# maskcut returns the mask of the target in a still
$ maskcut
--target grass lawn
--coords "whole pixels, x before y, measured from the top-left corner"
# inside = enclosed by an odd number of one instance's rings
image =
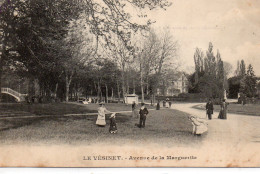
[[[230,103],[227,108],[228,113],[242,114],[249,115],[260,116],[260,105],[254,104],[248,104],[244,105],[238,104]],[[214,105],[214,110],[215,112],[219,112],[220,110],[220,105]],[[203,105],[198,105],[193,108],[195,108],[205,110],[205,106]]]
[[[76,103],[58,103],[38,104],[40,103],[34,104],[17,103],[3,104],[5,103],[0,104],[0,117],[2,115],[1,114],[6,115],[28,115],[32,114],[39,115],[55,115],[74,114],[93,113],[97,113],[97,108],[100,106],[97,104],[91,104],[85,105],[78,103],[74,102]],[[113,103],[109,103],[105,105],[107,109],[114,112],[119,111],[131,111],[131,105]],[[152,108],[156,108],[152,106],[147,106],[148,109]],[[136,108],[140,108],[140,106]]]
[[[188,114],[179,111],[168,109],[162,110],[150,110],[150,112],[146,122],[146,128],[141,129],[134,126],[136,122],[137,124],[139,120],[131,117],[131,113],[121,114],[117,114],[116,118],[118,129],[118,134],[112,134],[108,133],[109,125],[108,115],[107,118],[107,123],[106,127],[99,127],[95,125],[96,116],[81,116],[61,117],[63,116],[41,118],[37,117],[33,118],[22,118],[16,119],[16,118],[0,120],[0,125],[2,128],[0,131],[0,144],[7,144],[23,143],[34,144],[81,144],[90,145],[98,143],[104,143],[122,145],[144,145],[148,143],[156,143],[170,147],[173,146],[183,146],[200,145],[206,134],[199,137],[191,135],[192,127],[190,122],[187,118]],[[111,110],[116,109],[116,106],[112,105],[107,107],[111,109]]]

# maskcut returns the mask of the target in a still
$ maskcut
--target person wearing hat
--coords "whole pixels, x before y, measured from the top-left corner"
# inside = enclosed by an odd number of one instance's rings
[[[113,134],[117,133],[117,127],[115,117],[116,113],[112,113],[110,117],[110,126],[109,131],[111,134],[115,133]]]
[[[100,126],[105,126],[106,124],[105,118],[105,114],[110,114],[111,112],[106,109],[104,105],[104,103],[100,103],[99,105],[101,106],[98,108],[98,116],[96,122],[97,125]]]
[[[213,104],[211,100],[212,99],[209,99],[206,105],[206,115],[207,115],[209,120],[213,119],[212,118],[212,116],[214,108]]]
[[[203,133],[207,132],[208,128],[207,126],[207,122],[204,120],[200,119],[197,117],[193,115],[189,116],[188,117],[188,118],[191,122],[193,126],[193,129],[192,134],[197,135],[202,135]]]
[[[144,103],[141,103],[141,107],[139,112],[140,116],[140,120],[138,125],[136,125],[140,128],[144,128],[145,126],[146,117],[148,114],[149,113],[147,108],[146,108]]]
[[[133,101],[132,106],[132,117],[134,118],[138,118],[138,114],[139,116],[137,109],[137,107],[135,101]]]

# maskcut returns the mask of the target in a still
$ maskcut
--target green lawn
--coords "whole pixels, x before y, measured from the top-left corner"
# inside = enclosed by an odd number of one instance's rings
[[[238,104],[230,103],[227,108],[228,113],[244,114],[247,115],[260,116],[260,105],[254,104],[248,104],[244,105]],[[215,112],[219,112],[220,110],[220,105],[214,105],[214,110]],[[205,110],[204,104],[202,107],[202,105],[198,105],[193,108],[201,109]]]
[[[194,136],[191,134],[192,126],[190,122],[187,118],[188,114],[174,110],[166,109],[162,110],[150,110],[149,116],[146,122],[146,128],[142,129],[135,127],[135,123],[138,123],[138,119],[131,117],[131,113],[123,114],[117,114],[116,118],[118,129],[118,134],[112,134],[108,133],[109,125],[108,115],[107,118],[107,127],[99,127],[95,125],[96,116],[79,116],[63,117],[61,116],[41,118],[36,116],[35,118],[23,118],[15,119],[15,118],[0,120],[1,131],[0,132],[0,144],[7,144],[23,143],[36,144],[81,144],[89,145],[97,143],[109,143],[123,145],[137,145],[149,143],[156,143],[170,147],[175,146],[187,146],[196,145],[200,146],[201,140],[205,138],[206,134],[200,137]],[[115,105],[111,105],[107,108],[114,109],[118,109]],[[130,106],[125,106],[124,110]]]
[[[7,104],[3,104],[5,103],[0,104],[0,117],[2,113],[4,115],[9,115],[13,114],[20,115],[20,114],[25,115],[35,114],[36,115],[56,115],[73,114],[94,113],[96,113],[99,106],[98,104],[91,104],[85,105],[78,103],[74,102],[76,103],[61,103],[35,104],[14,103]],[[114,112],[119,111],[131,111],[131,105],[113,103],[109,103],[105,105],[107,109]],[[155,107],[149,106],[146,107],[150,108],[154,108]],[[140,104],[139,106],[136,108],[140,108]]]

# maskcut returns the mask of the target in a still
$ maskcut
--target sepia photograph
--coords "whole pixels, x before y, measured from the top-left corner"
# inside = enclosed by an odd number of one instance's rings
[[[124,167],[249,167],[260,167],[260,19],[260,0],[216,0],[212,1],[202,0],[0,0],[0,167],[87,167],[91,168]]]

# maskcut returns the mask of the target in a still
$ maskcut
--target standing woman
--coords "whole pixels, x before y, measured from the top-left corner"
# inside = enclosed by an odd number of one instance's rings
[[[225,99],[224,98],[221,104],[221,108],[218,118],[221,119],[227,119],[227,105],[229,104],[227,104]]]
[[[135,101],[133,101],[132,106],[132,115],[133,119],[134,117],[138,118],[138,116],[136,112],[136,105]]]
[[[98,108],[98,115],[96,123],[98,126],[105,126],[106,124],[105,118],[105,114],[110,114],[111,112],[106,109],[104,105],[104,103],[100,103],[99,105],[101,106]]]

